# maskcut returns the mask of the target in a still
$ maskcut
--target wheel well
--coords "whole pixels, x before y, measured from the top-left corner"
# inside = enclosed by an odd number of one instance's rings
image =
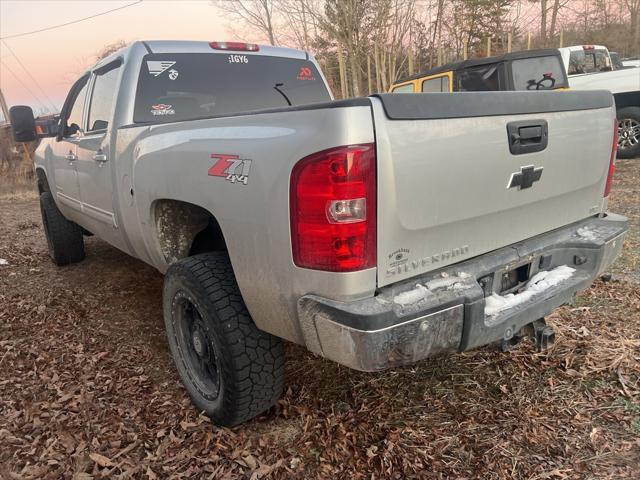
[[[38,193],[41,194],[44,192],[50,192],[50,189],[46,175],[43,169],[39,168],[36,171],[37,183]]]
[[[227,250],[223,234],[217,219],[206,209],[191,203],[175,200],[163,199],[153,203],[153,214],[156,230],[157,238],[160,244],[161,251],[167,263],[172,263],[186,257],[202,253]]]
[[[640,107],[640,92],[624,92],[622,93],[617,93],[613,95],[615,100],[616,108],[618,110],[631,106]]]

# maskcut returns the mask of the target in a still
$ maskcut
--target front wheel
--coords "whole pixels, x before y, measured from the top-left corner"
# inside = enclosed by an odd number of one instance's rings
[[[618,158],[633,158],[640,155],[640,107],[626,107],[621,109],[617,112],[617,116],[619,124],[618,131]]]
[[[169,345],[178,373],[193,402],[198,409],[205,412],[217,424],[227,426],[237,425],[263,412],[275,404],[282,392],[284,380],[284,352],[281,340],[257,328],[250,316],[240,294],[227,253],[217,252],[193,256],[174,263],[166,273],[163,294],[163,310]]]
[[[75,223],[66,219],[58,208],[50,192],[46,191],[40,194],[40,206],[43,225],[50,257],[56,265],[61,266],[81,261],[85,256],[84,242],[81,227]]]

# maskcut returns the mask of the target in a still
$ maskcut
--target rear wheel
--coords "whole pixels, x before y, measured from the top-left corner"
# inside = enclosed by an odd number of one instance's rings
[[[620,158],[632,158],[640,155],[640,107],[626,107],[621,109],[617,112],[617,116],[619,124],[618,131],[618,152],[617,156]]]
[[[167,272],[164,283],[163,300],[164,317],[170,349],[179,375],[197,409],[205,412],[217,424],[228,426],[239,424],[263,412],[275,404],[282,392],[284,377],[284,352],[281,340],[257,328],[248,313],[238,288],[227,253],[217,252],[197,255],[174,263]]]
[[[49,254],[55,264],[61,266],[81,261],[85,256],[84,242],[81,228],[77,224],[66,219],[58,208],[50,192],[46,191],[40,194],[40,205],[43,224],[48,247]]]

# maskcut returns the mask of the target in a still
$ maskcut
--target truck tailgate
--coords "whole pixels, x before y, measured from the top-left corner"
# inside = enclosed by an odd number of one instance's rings
[[[484,92],[441,94],[388,94],[372,98],[378,158],[378,285],[382,286],[479,255],[600,213],[606,205],[603,196],[612,148],[615,112],[611,94],[605,91],[564,92]]]

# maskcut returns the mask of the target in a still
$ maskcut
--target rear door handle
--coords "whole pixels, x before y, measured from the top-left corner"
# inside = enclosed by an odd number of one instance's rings
[[[69,152],[69,153],[65,155],[65,159],[71,164],[73,162],[77,160],[77,156],[71,152]]]
[[[507,125],[507,132],[510,152],[514,155],[537,152],[546,149],[548,142],[548,125],[546,120],[541,119],[539,120],[533,120],[510,122]]]

